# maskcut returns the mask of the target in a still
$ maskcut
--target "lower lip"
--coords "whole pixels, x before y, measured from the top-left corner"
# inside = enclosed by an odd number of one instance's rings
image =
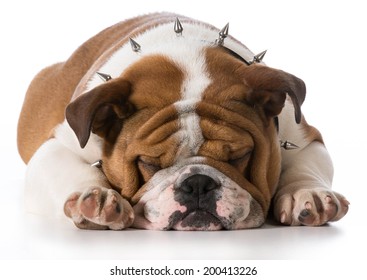
[[[206,211],[202,210],[198,210],[194,211],[189,214],[173,227],[177,230],[200,231],[198,230],[206,231],[221,230],[223,227],[219,220],[214,216]]]

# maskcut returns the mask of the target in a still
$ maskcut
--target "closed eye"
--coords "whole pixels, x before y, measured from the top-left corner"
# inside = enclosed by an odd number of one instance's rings
[[[142,156],[138,158],[137,163],[140,174],[144,182],[146,182],[157,172],[161,169],[160,163],[155,159],[148,158],[143,156]]]
[[[246,167],[247,167],[250,160],[252,154],[252,150],[251,150],[249,151],[248,151],[244,154],[243,155],[235,156],[228,161],[228,163],[237,168],[241,173],[245,171]]]

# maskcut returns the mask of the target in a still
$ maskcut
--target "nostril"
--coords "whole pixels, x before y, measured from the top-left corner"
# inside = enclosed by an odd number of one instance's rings
[[[212,178],[208,177],[210,180],[209,179],[203,187],[203,192],[206,193],[215,189],[219,187],[218,186],[217,184]]]
[[[212,178],[206,175],[199,174],[195,174],[195,175],[189,177],[182,182],[180,189],[184,192],[189,194],[196,193],[200,195],[205,194],[209,192],[218,188],[219,186]]]
[[[185,183],[186,179],[182,184],[180,190],[184,192],[189,194],[193,192],[193,188],[192,187],[189,183]]]

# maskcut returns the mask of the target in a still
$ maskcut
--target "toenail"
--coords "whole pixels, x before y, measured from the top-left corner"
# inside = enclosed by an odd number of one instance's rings
[[[84,201],[88,199],[92,196],[92,193],[90,193],[86,194],[83,198],[83,202]]]
[[[285,211],[282,211],[281,215],[280,216],[280,221],[281,223],[285,223],[287,215],[286,215]]]
[[[349,206],[350,204],[350,203],[347,199],[343,198],[345,199],[342,199],[342,201],[345,206]]]

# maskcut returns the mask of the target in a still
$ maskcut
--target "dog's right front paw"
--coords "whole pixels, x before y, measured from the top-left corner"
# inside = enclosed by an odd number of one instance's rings
[[[82,193],[76,192],[70,195],[64,205],[64,213],[71,218],[77,227],[83,229],[105,229],[120,230],[131,226],[134,220],[134,213],[132,208],[128,201],[127,201],[119,194],[115,190],[99,187],[93,187]]]

